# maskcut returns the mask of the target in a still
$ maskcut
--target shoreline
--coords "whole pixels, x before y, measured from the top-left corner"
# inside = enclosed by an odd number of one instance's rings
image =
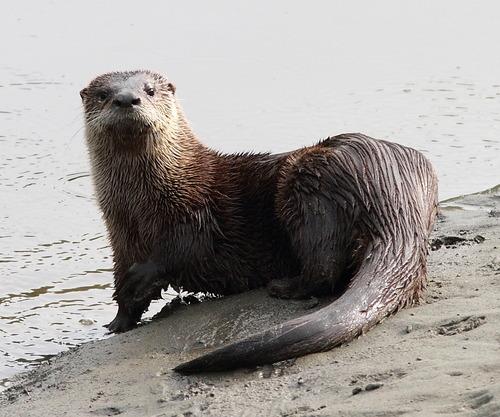
[[[429,282],[425,302],[419,306],[402,310],[356,340],[327,352],[310,355],[280,364],[233,372],[188,376],[177,375],[170,370],[177,364],[196,355],[209,346],[236,339],[311,310],[310,302],[274,300],[259,290],[178,308],[167,317],[153,321],[127,333],[86,343],[56,356],[32,370],[15,376],[10,387],[0,393],[0,416],[81,416],[109,415],[144,416],[208,415],[221,416],[245,415],[320,416],[436,415],[491,416],[500,415],[500,223],[500,185],[485,191],[449,199],[440,203],[441,213],[432,236],[429,264]],[[229,324],[227,317],[235,318]]]

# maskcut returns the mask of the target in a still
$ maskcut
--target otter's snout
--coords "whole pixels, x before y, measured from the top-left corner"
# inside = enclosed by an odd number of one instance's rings
[[[139,95],[133,91],[129,90],[124,90],[126,91],[121,91],[116,94],[112,102],[114,106],[121,108],[127,108],[135,106],[140,105],[141,99]]]

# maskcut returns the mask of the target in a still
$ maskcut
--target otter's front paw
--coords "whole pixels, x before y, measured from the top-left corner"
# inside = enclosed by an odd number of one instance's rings
[[[128,331],[137,326],[137,322],[138,320],[125,311],[119,309],[117,314],[113,321],[104,326],[112,333],[120,333]]]
[[[134,264],[127,272],[123,280],[123,284],[116,294],[116,299],[121,303],[127,306],[130,310],[134,310],[140,306],[145,305],[144,311],[152,300],[161,298],[161,290],[165,285],[164,272],[158,265],[150,261],[146,263]]]
[[[114,320],[105,326],[113,333],[118,333],[127,331],[135,327],[140,320],[142,315],[149,307],[151,300],[161,298],[161,289],[168,284],[164,277],[164,270],[151,261],[150,262],[139,264],[135,264],[127,271],[115,293],[114,297],[117,301],[119,306],[118,312]]]

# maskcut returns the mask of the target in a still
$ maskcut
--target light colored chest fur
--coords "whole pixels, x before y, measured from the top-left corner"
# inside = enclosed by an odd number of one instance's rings
[[[103,163],[94,167],[94,180],[98,202],[108,229],[112,246],[115,252],[120,251],[126,253],[136,261],[148,256],[155,241],[159,238],[158,234],[163,228],[163,223],[166,218],[164,211],[165,206],[166,192],[157,181],[149,175],[144,163],[117,159],[108,163]]]

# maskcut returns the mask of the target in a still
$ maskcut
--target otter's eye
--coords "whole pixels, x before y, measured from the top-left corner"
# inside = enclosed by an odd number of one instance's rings
[[[108,95],[108,93],[104,91],[102,91],[98,93],[98,98],[103,101],[107,99]]]
[[[153,95],[154,97],[155,93],[154,88],[150,85],[149,84],[145,86],[144,89],[147,94],[152,97]]]

